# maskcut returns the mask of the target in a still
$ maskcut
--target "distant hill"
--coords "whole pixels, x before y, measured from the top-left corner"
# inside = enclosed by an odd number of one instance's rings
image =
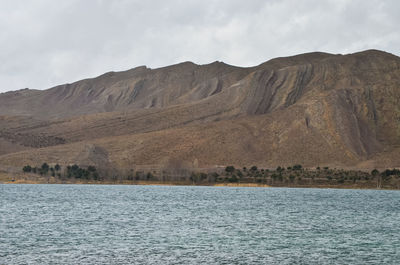
[[[298,164],[309,167],[326,165],[338,167],[368,168],[400,167],[400,57],[374,49],[363,52],[345,55],[336,55],[318,52],[270,60],[256,67],[244,68],[231,66],[218,61],[204,66],[188,62],[156,69],[150,69],[144,66],[121,72],[110,72],[98,77],[58,86],[43,91],[27,89],[0,94],[0,169],[19,168],[26,164],[39,164],[43,162],[64,164],[79,163],[110,166],[116,169],[127,170],[139,166],[162,167],[177,161],[189,167],[209,167],[232,164],[238,166],[256,165],[270,167]]]

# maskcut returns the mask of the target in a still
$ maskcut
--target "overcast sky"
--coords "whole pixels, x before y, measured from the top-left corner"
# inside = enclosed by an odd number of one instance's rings
[[[0,0],[0,92],[25,88],[44,89],[60,84],[96,76],[108,71],[120,71],[143,65],[154,68],[184,61],[192,61],[199,64],[209,63],[217,60],[240,66],[253,66],[272,58],[314,51],[321,51],[333,53],[350,53],[373,48],[400,55],[400,2],[396,0],[257,0],[114,0],[23,0]]]

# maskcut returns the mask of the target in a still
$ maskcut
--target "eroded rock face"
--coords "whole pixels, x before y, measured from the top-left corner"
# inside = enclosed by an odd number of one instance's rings
[[[94,146],[105,153],[115,167],[127,168],[133,165],[158,165],[170,160],[196,161],[199,167],[225,164],[273,166],[300,163],[307,166],[326,164],[342,166],[370,166],[383,161],[390,166],[399,166],[400,161],[396,151],[400,144],[400,58],[384,52],[372,50],[348,55],[334,55],[323,53],[314,53],[274,59],[256,67],[248,68],[236,67],[217,62],[206,65],[198,65],[188,62],[155,70],[142,67],[119,73],[108,73],[96,78],[84,80],[42,91],[24,90],[0,94],[0,139],[4,148],[0,154],[0,163],[21,164],[36,157],[73,162],[82,159],[82,146]],[[22,151],[26,146],[26,150],[23,154],[13,152]]]

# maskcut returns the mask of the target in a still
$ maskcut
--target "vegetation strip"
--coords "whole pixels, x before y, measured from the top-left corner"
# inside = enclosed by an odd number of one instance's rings
[[[353,170],[333,169],[328,167],[304,168],[300,165],[295,165],[284,168],[280,166],[275,169],[258,168],[256,165],[249,168],[245,167],[239,169],[232,166],[210,169],[206,172],[200,172],[195,170],[181,169],[166,169],[158,171],[152,171],[130,170],[127,175],[110,175],[105,173],[99,172],[95,166],[82,167],[75,164],[73,165],[61,166],[58,164],[51,166],[44,162],[40,167],[33,167],[29,165],[24,166],[22,170],[25,173],[21,176],[26,180],[33,179],[36,175],[46,179],[48,183],[114,183],[137,184],[160,184],[183,185],[211,185],[242,186],[282,186],[305,187],[338,187],[375,188],[400,189],[400,169],[387,169],[381,172],[376,169],[368,172]]]

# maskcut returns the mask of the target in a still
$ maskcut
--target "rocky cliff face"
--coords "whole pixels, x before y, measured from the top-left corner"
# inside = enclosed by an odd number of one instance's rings
[[[256,67],[240,68],[217,62],[206,65],[196,65],[189,62],[158,69],[142,67],[119,73],[108,73],[98,77],[39,91],[24,90],[0,94],[0,164],[20,166],[25,163],[39,163],[43,161],[65,163],[78,162],[83,146],[93,146],[94,150],[105,150],[110,163],[120,168],[128,168],[134,165],[161,165],[172,159],[186,161],[189,165],[193,161],[203,167],[217,165],[235,164],[239,166],[253,164],[270,167],[300,163],[306,166],[328,165],[358,167],[399,166],[400,130],[400,58],[380,51],[371,50],[347,55],[334,55],[323,53],[314,53],[274,59]]]

